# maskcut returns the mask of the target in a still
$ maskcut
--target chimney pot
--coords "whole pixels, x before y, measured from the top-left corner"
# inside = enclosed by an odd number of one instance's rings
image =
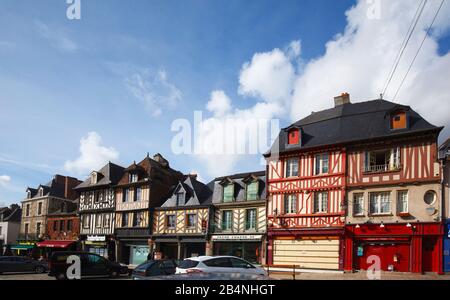
[[[340,94],[342,95],[334,97],[335,108],[336,107],[340,106],[344,104],[350,103],[350,95],[346,92],[342,93]]]

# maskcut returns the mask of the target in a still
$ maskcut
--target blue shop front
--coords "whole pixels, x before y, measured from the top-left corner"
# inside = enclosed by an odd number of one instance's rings
[[[443,271],[446,272],[450,272],[450,219],[448,219],[445,225],[445,233],[443,247],[444,245],[443,254],[443,260],[444,264]]]

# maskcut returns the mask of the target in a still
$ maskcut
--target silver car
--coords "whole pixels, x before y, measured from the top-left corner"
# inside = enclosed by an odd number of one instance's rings
[[[201,256],[197,257],[192,257],[184,260],[177,266],[176,270],[176,274],[197,273],[235,273],[257,275],[263,276],[267,276],[267,272],[263,269],[252,264],[240,258],[232,256]]]

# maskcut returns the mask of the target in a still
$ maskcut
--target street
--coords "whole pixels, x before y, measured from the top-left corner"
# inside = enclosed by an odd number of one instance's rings
[[[339,273],[298,273],[296,276],[296,280],[368,280],[367,276],[365,272],[360,272],[356,273],[345,273],[347,274]],[[450,274],[442,275],[438,275],[431,273],[420,275],[422,274],[402,273],[394,273],[384,272],[380,275],[382,280],[450,280]],[[56,280],[52,277],[50,277],[46,274],[5,274],[0,276],[0,280]],[[291,280],[293,275],[283,275],[275,274],[270,276],[275,279],[282,279]],[[131,280],[131,277],[120,277],[115,279],[105,278],[88,279],[91,280]]]

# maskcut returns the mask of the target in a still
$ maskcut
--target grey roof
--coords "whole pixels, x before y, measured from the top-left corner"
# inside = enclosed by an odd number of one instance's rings
[[[223,191],[223,187],[222,183],[226,180],[230,180],[231,182],[235,184],[235,199],[233,203],[246,202],[246,190],[245,188],[247,184],[245,180],[252,176],[256,177],[259,183],[259,187],[258,194],[260,200],[266,200],[266,178],[265,171],[259,171],[255,172],[250,172],[242,173],[219,177],[215,178],[212,182],[212,187],[213,191],[212,202],[214,204],[222,203]]]
[[[450,156],[450,138],[448,138],[444,143],[440,145],[438,150],[439,152],[439,159],[445,159],[445,158]]]
[[[108,185],[114,185],[120,180],[122,176],[124,171],[124,167],[115,164],[110,162],[109,162],[104,166],[97,172],[101,177],[96,183],[92,184],[90,177],[74,188],[77,189],[81,189],[90,188]]]
[[[294,123],[290,126],[281,130],[276,140],[271,149],[273,153],[277,152],[276,146],[279,145],[279,152],[318,147],[335,144],[341,144],[351,142],[368,140],[376,138],[394,137],[400,135],[411,134],[431,130],[440,131],[444,127],[436,127],[428,122],[408,106],[398,104],[380,99],[356,103],[348,103],[335,107],[314,113]],[[406,110],[408,121],[408,126],[404,129],[391,130],[389,114],[398,109]],[[299,128],[301,132],[301,141],[299,145],[287,145],[287,132],[293,128]],[[267,157],[270,153],[265,154]]]
[[[37,188],[33,188],[27,187],[26,191],[30,191],[31,193],[31,198],[24,199],[27,200],[40,197],[38,193],[40,188],[42,188],[43,192],[42,197],[48,197],[52,196],[54,197],[65,198],[65,187],[66,189],[65,182],[64,182],[60,180],[57,180],[57,178],[66,178],[66,176],[58,175],[58,174],[54,176],[52,180],[45,184],[40,184]],[[78,179],[74,178],[72,178],[76,180]]]
[[[165,202],[161,206],[162,208],[173,207],[205,206],[211,203],[212,190],[208,186],[201,182],[197,180],[195,176],[187,175],[183,181],[179,181],[178,184],[172,187],[170,194]],[[185,198],[183,203],[177,205],[177,193],[183,192]]]
[[[6,207],[0,208],[0,222],[20,222],[21,220],[21,215],[22,209],[17,205],[13,205],[10,207]]]

